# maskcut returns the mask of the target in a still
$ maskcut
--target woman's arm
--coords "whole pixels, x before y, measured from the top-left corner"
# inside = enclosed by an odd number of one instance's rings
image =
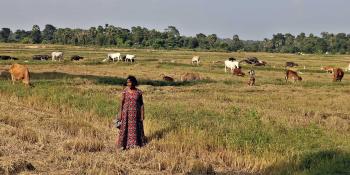
[[[144,119],[144,106],[142,94],[140,96],[140,100],[141,110],[140,108],[141,112],[140,110],[141,114],[141,121],[145,120]]]
[[[145,120],[144,119],[144,105],[142,105],[141,108],[141,121]]]
[[[125,99],[125,97],[124,99],[125,95],[126,94],[122,93],[121,101],[119,113],[118,118],[119,122],[121,120],[122,116],[123,107]]]

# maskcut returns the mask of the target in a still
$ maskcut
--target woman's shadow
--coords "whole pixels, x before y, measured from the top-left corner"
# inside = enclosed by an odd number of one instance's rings
[[[146,138],[147,142],[148,143],[152,142],[154,140],[159,140],[163,138],[168,134],[173,131],[177,129],[175,126],[168,126],[170,127],[163,128],[152,133]]]

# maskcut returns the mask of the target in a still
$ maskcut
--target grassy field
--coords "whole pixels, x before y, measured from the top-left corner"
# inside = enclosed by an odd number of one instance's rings
[[[347,73],[341,83],[333,83],[331,75],[320,70],[321,66],[331,65],[343,68],[350,64],[350,55],[302,55],[259,53],[227,53],[182,51],[110,49],[102,48],[44,45],[0,44],[0,55],[10,55],[21,59],[16,62],[28,65],[34,87],[28,89],[19,83],[12,85],[6,72],[1,73],[0,81],[0,174],[185,174],[350,174],[350,77]],[[140,80],[139,88],[144,92],[145,112],[145,133],[149,140],[149,144],[143,148],[116,153],[114,147],[117,131],[113,126],[113,117],[118,111],[120,93],[123,88],[122,84],[130,73]],[[224,72],[223,63],[213,64],[212,61],[222,61],[231,56],[240,58],[255,56],[268,62],[268,66],[254,68],[257,74],[255,87],[247,87],[248,77],[236,77]],[[304,81],[296,83],[284,83],[284,61],[294,61],[300,64],[299,69]],[[101,63],[107,53],[116,52],[137,54],[136,64],[118,63]],[[65,62],[51,62],[31,61],[32,54],[48,54],[54,51],[64,51]],[[196,82],[180,82],[180,75],[186,72],[198,72],[204,79]],[[190,60],[193,55],[200,55],[203,63],[199,66],[190,66]],[[162,73],[173,76],[176,80],[175,84],[165,82],[160,78]],[[84,61],[72,62],[67,58],[75,54],[85,56]],[[6,70],[13,61],[0,61],[0,71]],[[246,74],[250,66],[242,65]]]

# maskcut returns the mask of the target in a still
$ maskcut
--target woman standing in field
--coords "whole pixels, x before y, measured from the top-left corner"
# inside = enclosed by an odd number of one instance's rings
[[[119,133],[119,137],[117,140],[117,149],[127,149],[135,147],[141,147],[145,145],[145,139],[143,126],[144,114],[144,107],[142,95],[142,91],[136,88],[138,84],[136,78],[133,76],[128,76],[126,83],[127,87],[122,92],[121,106],[119,114],[118,119],[121,123]]]

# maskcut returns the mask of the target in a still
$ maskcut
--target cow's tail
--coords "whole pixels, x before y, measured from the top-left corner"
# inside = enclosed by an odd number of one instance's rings
[[[30,74],[31,74],[28,70],[28,83],[29,87],[33,87],[35,86],[31,83],[30,78]]]
[[[33,87],[33,86],[30,81],[30,72],[27,70],[26,72],[25,81],[28,85],[29,87]]]

